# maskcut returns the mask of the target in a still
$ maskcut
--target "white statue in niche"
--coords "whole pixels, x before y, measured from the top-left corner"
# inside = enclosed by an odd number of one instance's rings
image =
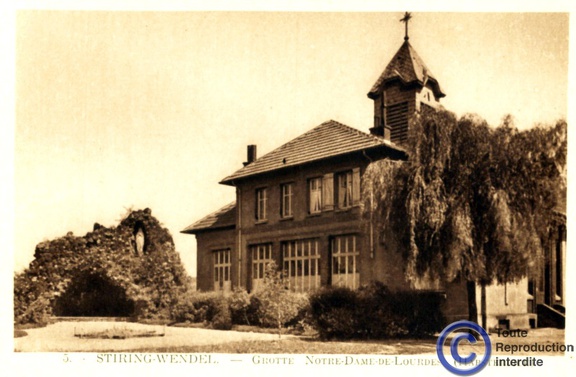
[[[145,239],[144,233],[142,229],[143,228],[139,228],[135,236],[136,248],[136,252],[138,256],[142,256],[143,254]]]

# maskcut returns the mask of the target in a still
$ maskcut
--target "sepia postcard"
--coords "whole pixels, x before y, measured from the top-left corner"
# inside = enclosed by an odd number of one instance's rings
[[[562,0],[540,5],[447,2],[378,4],[374,2],[321,1],[313,5],[296,2],[173,2],[154,4],[127,1],[114,4],[55,2],[5,6],[2,29],[3,65],[2,189],[2,237],[7,241],[2,270],[3,364],[11,376],[44,373],[101,375],[228,373],[285,375],[329,373],[467,375],[528,375],[565,374],[574,364],[576,340],[571,313],[574,301],[570,228],[569,146],[573,83],[571,26],[572,6]]]

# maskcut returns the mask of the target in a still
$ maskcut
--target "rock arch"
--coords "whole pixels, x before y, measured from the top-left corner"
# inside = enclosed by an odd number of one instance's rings
[[[134,315],[135,304],[133,300],[129,299],[124,288],[117,284],[102,271],[98,272],[88,271],[82,271],[73,278],[65,291],[55,300],[53,311],[56,316],[69,316],[126,317]]]
[[[134,318],[169,318],[172,301],[176,295],[189,289],[189,280],[169,232],[151,213],[150,209],[130,211],[117,226],[107,227],[97,224],[85,235],[79,237],[69,233],[62,237],[40,243],[36,247],[34,259],[26,270],[16,275],[14,279],[14,315],[16,323],[44,323],[52,316],[130,316]],[[144,235],[143,255],[136,255],[135,233],[140,227]]]

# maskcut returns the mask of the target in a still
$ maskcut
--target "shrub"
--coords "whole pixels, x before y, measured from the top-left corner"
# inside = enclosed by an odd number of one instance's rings
[[[175,322],[195,322],[196,317],[195,315],[196,311],[194,307],[194,301],[192,292],[190,292],[179,296],[176,301],[173,305],[171,309],[170,314],[171,319]]]
[[[231,315],[227,300],[220,293],[214,292],[190,292],[182,295],[178,298],[177,303],[173,305],[171,312],[171,319],[176,322],[181,322],[204,323],[209,324],[216,329],[230,329],[232,325]]]
[[[359,330],[358,317],[358,305],[359,301],[357,293],[345,287],[328,287],[314,293],[310,298],[310,310],[312,326],[317,330],[320,337],[324,339],[329,339],[333,338],[340,339],[351,339],[359,336],[355,333]]]
[[[257,295],[258,294],[251,294],[250,297],[250,304],[248,308],[248,313],[247,311],[248,319],[254,324],[259,326],[263,326],[266,324],[264,324],[260,315],[261,313],[261,307],[262,305],[260,300]]]
[[[224,297],[220,297],[215,300],[214,305],[214,312],[213,316],[210,321],[212,328],[220,330],[229,330],[232,328],[232,324],[231,313],[229,308],[228,303]]]
[[[309,295],[306,293],[291,293],[292,297],[292,301],[296,308],[296,315],[289,319],[285,324],[286,327],[303,327],[304,323],[308,320],[310,308],[309,301]]]
[[[390,292],[382,283],[376,282],[355,291],[346,288],[330,287],[317,292],[310,299],[310,309],[312,325],[323,339],[379,339],[397,337],[420,337],[433,334],[441,330],[445,326],[445,321],[440,309],[444,295],[437,292],[409,291]]]
[[[273,327],[278,328],[280,333],[284,327],[304,327],[303,323],[308,314],[308,307],[309,303],[307,294],[292,293],[286,287],[286,283],[273,264],[269,269],[268,276],[261,289],[252,294],[248,294],[243,288],[235,288],[230,296],[225,296],[218,292],[183,292],[176,297],[171,306],[170,316],[173,322],[203,323],[217,329],[230,329],[232,324],[243,325],[257,325],[263,327]]]
[[[442,330],[446,324],[446,320],[441,310],[441,307],[444,300],[444,295],[438,292],[428,291],[413,292],[406,291],[396,293],[393,297],[393,305],[397,316],[404,318],[404,324],[408,331],[410,336],[420,337],[431,335]]]
[[[50,300],[43,295],[32,303],[27,309],[26,311],[19,316],[14,319],[17,324],[32,324],[41,327],[45,326],[49,323],[51,315],[50,304]]]
[[[233,324],[242,325],[252,325],[259,324],[259,320],[257,314],[259,303],[253,296],[249,295],[245,289],[235,287],[231,295],[227,297],[229,307]]]
[[[264,280],[262,286],[258,291],[254,293],[252,302],[257,312],[260,324],[265,327],[277,327],[279,337],[284,327],[292,321],[298,321],[298,314],[308,305],[304,295],[290,292],[287,288],[288,284],[282,272],[278,270],[275,263],[271,262],[266,267]]]
[[[308,297],[304,294],[294,293],[287,290],[279,295],[274,295],[261,291],[256,292],[251,298],[250,312],[255,312],[258,317],[256,322],[263,327],[287,327],[294,326],[305,318],[308,308]]]

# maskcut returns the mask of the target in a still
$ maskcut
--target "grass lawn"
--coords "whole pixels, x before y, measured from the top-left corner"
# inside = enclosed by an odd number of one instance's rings
[[[181,324],[158,330],[149,325],[133,324],[134,329],[128,329],[128,324],[107,323],[97,322],[82,324],[88,327],[79,331],[77,322],[60,322],[41,329],[15,328],[14,335],[17,345],[15,349],[25,352],[69,351],[80,352],[105,352],[188,353],[251,354],[360,354],[393,355],[435,354],[437,338],[411,339],[366,340],[348,341],[321,341],[309,331],[299,336],[292,334],[283,335],[279,340],[274,329],[263,329],[251,326],[235,326],[232,332],[208,329],[201,324]],[[530,329],[526,337],[512,337],[500,336],[496,333],[490,333],[494,354],[507,355],[509,351],[496,351],[496,344],[501,343],[505,345],[565,343],[565,330],[546,328]],[[37,347],[50,338],[49,348]],[[538,355],[538,352],[523,352],[516,355]],[[79,332],[85,337],[96,339],[78,339]],[[139,338],[136,342],[129,338]],[[553,355],[563,355],[560,351]]]
[[[14,338],[16,338],[23,337],[28,335],[24,330],[16,329],[14,329]]]
[[[75,337],[92,339],[125,339],[139,337],[147,337],[164,336],[164,333],[160,333],[155,330],[137,330],[126,328],[112,328],[110,329],[106,329],[102,331],[92,331],[75,333],[74,335]]]
[[[177,347],[137,349],[133,351],[155,353],[160,352],[183,353],[241,353],[256,354],[260,353],[275,354],[391,354],[418,354],[435,352],[435,339],[372,341],[349,341],[345,342],[331,341],[318,341],[313,339],[299,338],[287,338],[275,341],[246,341],[221,344]]]

